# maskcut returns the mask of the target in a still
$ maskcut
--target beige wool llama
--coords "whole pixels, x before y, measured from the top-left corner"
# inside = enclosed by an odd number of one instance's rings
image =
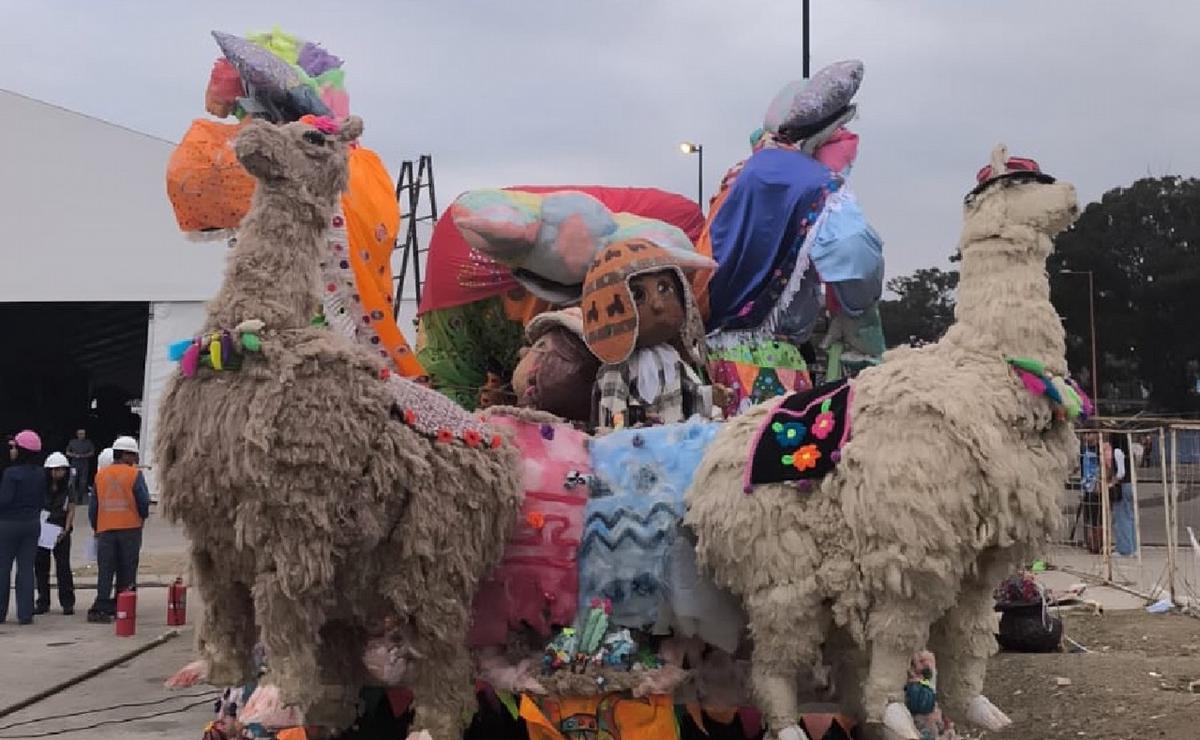
[[[836,669],[844,699],[864,714],[866,738],[917,737],[901,693],[912,651],[928,646],[938,656],[940,702],[947,712],[995,731],[1010,722],[982,693],[987,659],[995,648],[990,612],[992,587],[1053,532],[1059,519],[1058,498],[1078,450],[1070,423],[1058,420],[1049,402],[1028,392],[1005,363],[1010,356],[1041,360],[1051,372],[1066,375],[1064,332],[1051,300],[1045,261],[1052,250],[1051,237],[1071,223],[1078,211],[1073,187],[1035,172],[1006,173],[1007,154],[1001,146],[992,155],[992,175],[966,199],[956,323],[936,345],[890,351],[880,366],[863,371],[854,382],[851,437],[835,470],[810,494],[784,484],[761,485],[745,493],[742,480],[752,438],[770,410],[763,405],[729,422],[712,445],[688,492],[687,523],[698,536],[698,560],[745,602],[754,644],[752,679],[754,692],[776,738],[805,740],[798,725],[797,679],[820,667],[823,645]]]
[[[477,420],[435,393],[385,373],[381,359],[334,331],[310,324],[319,307],[319,270],[330,225],[337,226],[336,202],[347,184],[347,146],[362,132],[361,120],[352,117],[340,126],[251,122],[236,140],[237,157],[258,182],[252,208],[242,222],[219,295],[209,304],[206,333],[250,327],[262,341],[260,352],[243,351],[240,369],[205,369],[173,379],[161,401],[157,453],[165,513],[188,531],[195,575],[205,606],[197,640],[214,685],[239,685],[255,677],[251,650],[258,638],[264,643],[269,671],[263,682],[278,686],[284,702],[302,709],[307,724],[344,729],[355,718],[358,693],[366,674],[361,657],[368,629],[398,618],[415,657],[408,676],[417,697],[417,723],[439,740],[459,737],[475,701],[466,638],[470,600],[482,576],[497,562],[521,501],[521,477],[516,450]]]

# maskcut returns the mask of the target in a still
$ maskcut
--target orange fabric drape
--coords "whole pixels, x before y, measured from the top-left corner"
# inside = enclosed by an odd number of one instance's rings
[[[612,738],[616,740],[669,740],[679,737],[672,696],[656,695],[645,698],[627,698],[615,693],[603,696],[566,697],[535,702],[526,695],[522,695],[519,712],[521,718],[525,719],[529,740],[573,740],[579,737]]]
[[[378,334],[382,348],[386,350],[397,372],[408,378],[423,376],[425,372],[392,314],[393,275],[391,265],[391,255],[400,224],[400,214],[390,177],[379,158],[373,151],[359,147],[350,152],[348,189],[341,199],[350,249],[350,261],[364,313],[371,317],[371,327]]]
[[[714,217],[729,194],[729,189],[725,188],[710,203],[709,213],[699,237],[696,242],[696,251],[700,254],[712,258],[713,250],[710,230]],[[701,285],[693,284],[694,294],[703,319],[707,321],[710,309],[709,301],[708,280],[709,274]]]
[[[169,159],[166,176],[167,192],[180,228],[183,232],[235,229],[248,211],[256,180],[241,166],[234,153],[232,143],[243,124],[229,124],[198,118],[191,125]]]
[[[349,243],[350,261],[362,307],[396,371],[408,378],[423,376],[425,372],[402,331],[393,318],[391,254],[400,225],[400,213],[389,174],[377,155],[369,149],[355,146],[349,154],[349,185],[341,200]],[[167,172],[167,190],[181,231],[192,232],[237,228],[250,207],[255,181],[236,159],[231,144],[244,124],[228,124],[198,118],[191,126],[169,160]]]

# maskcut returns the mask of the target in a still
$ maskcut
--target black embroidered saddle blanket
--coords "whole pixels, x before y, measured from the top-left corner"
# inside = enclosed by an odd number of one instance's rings
[[[848,380],[843,379],[805,391],[784,396],[757,431],[746,468],[745,489],[750,492],[753,486],[766,483],[797,482],[802,489],[808,489],[832,470],[840,460],[842,448],[849,439],[851,430],[850,410],[854,389]]]

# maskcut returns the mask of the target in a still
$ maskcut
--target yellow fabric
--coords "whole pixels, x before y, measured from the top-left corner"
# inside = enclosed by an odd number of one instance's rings
[[[99,471],[96,476],[97,517],[96,528],[97,533],[115,530],[138,529],[144,523],[137,510],[136,497],[134,491],[134,485],[139,471],[135,466],[124,464],[114,464]]]
[[[371,316],[371,325],[380,338],[381,349],[386,350],[397,372],[408,378],[423,376],[425,372],[393,316],[393,276],[391,266],[391,256],[400,224],[400,213],[390,177],[380,159],[373,151],[359,147],[349,153],[349,186],[342,199],[350,250],[350,261],[364,314]]]
[[[525,719],[530,740],[671,740],[678,737],[678,727],[675,716],[672,696],[657,695],[646,698],[629,698],[615,693],[603,696],[567,697],[555,699],[545,698],[535,701],[527,695],[521,696],[520,716]]]

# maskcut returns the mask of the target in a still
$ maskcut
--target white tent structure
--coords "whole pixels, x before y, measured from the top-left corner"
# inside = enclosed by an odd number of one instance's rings
[[[203,322],[203,304],[219,287],[225,256],[225,244],[190,242],[178,229],[165,193],[165,171],[174,143],[0,89],[0,117],[8,122],[9,132],[0,142],[0,162],[4,163],[5,178],[0,178],[0,211],[6,228],[0,234],[0,304],[139,303],[149,304],[142,410],[143,463],[151,468],[156,400],[172,368],[166,357],[167,344],[196,334]]]

